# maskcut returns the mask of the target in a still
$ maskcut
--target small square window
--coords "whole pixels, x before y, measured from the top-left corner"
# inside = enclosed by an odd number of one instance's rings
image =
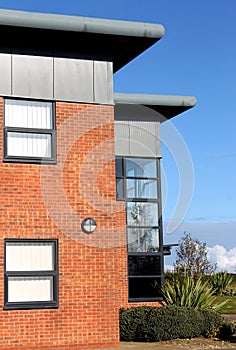
[[[157,172],[156,161],[155,159],[141,158],[127,158],[126,161],[126,176],[129,177],[150,178],[156,178],[157,176]]]
[[[127,202],[127,225],[130,226],[144,226],[153,227],[158,226],[159,219],[158,210],[158,203],[144,202]]]
[[[16,239],[5,239],[5,258],[4,265],[5,269],[4,302],[4,309],[47,308],[53,308],[58,307],[58,290],[57,292],[58,280],[57,253],[57,240],[36,240],[30,239],[26,240]]]
[[[127,246],[128,252],[135,252],[139,253],[144,252],[148,253],[159,252],[160,247],[159,230],[148,227],[150,228],[131,227],[133,228],[129,227],[127,229]]]
[[[116,199],[118,200],[122,200],[126,199],[124,197],[124,179],[122,178],[116,178]]]
[[[127,198],[133,199],[137,198],[144,199],[156,199],[158,198],[157,189],[157,182],[156,180],[142,179],[127,179]]]
[[[137,301],[135,302],[144,301],[152,301],[163,300],[161,292],[161,278],[159,277],[148,277],[144,276],[144,277],[137,276],[135,277],[129,277],[128,280],[129,297],[129,301]]]
[[[53,108],[53,103],[36,101],[6,99],[4,106],[4,161],[24,162],[45,163],[56,163],[55,124]]]
[[[116,177],[123,177],[124,175],[123,159],[118,157],[116,157],[115,162],[116,173]]]

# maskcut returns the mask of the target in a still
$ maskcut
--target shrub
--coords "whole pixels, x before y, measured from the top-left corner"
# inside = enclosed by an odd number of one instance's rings
[[[146,314],[148,310],[144,307],[137,307],[135,308],[121,309],[120,312],[120,335],[121,339],[128,341],[132,341],[137,338],[136,337],[137,331],[139,327],[143,324],[145,319],[147,319]]]
[[[202,277],[200,276],[195,279],[188,275],[182,276],[177,275],[168,280],[166,280],[162,287],[162,293],[165,300],[169,305],[174,305],[194,308],[197,309],[207,309],[211,308],[217,310],[221,309],[227,301],[220,303],[216,303],[214,294],[215,294],[214,290],[210,287],[208,281],[203,281]]]
[[[218,334],[219,338],[224,339],[222,340],[227,340],[234,334],[236,327],[235,329],[235,325],[231,322],[226,320],[224,324],[219,328],[219,332]]]
[[[143,306],[126,309],[120,309],[120,339],[123,341],[132,341],[153,342],[181,338],[190,338],[197,337],[202,335],[206,336],[217,335],[227,338],[234,332],[234,326],[223,317],[212,310],[198,310],[191,308],[172,306],[154,307]]]
[[[200,313],[203,318],[203,323],[204,325],[202,331],[202,335],[208,337],[214,337],[218,335],[219,333],[220,327],[222,327],[227,321],[226,319],[222,318],[222,316],[216,312],[212,310],[208,310],[206,309],[204,310],[199,310]]]
[[[216,294],[218,294],[222,295],[227,289],[231,283],[232,283],[233,279],[232,275],[227,273],[228,272],[221,272],[217,273],[214,273],[211,277],[210,282],[212,287],[215,291]]]

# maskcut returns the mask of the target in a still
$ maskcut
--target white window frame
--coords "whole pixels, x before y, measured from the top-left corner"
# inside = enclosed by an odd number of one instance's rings
[[[58,259],[57,255],[58,249],[58,243],[57,239],[4,239],[4,309],[25,309],[48,308],[58,308]],[[20,251],[22,246],[23,255]]]
[[[4,162],[20,162],[29,163],[52,164],[50,163],[56,164],[56,135],[55,112],[55,108],[53,102],[33,100],[13,99],[5,99],[4,108],[4,151],[3,158]],[[41,123],[46,128],[40,128],[39,123],[36,121],[35,127],[32,126],[33,122],[31,119],[28,127],[25,123],[26,118],[21,116],[23,125],[21,127],[19,122],[14,125],[14,118],[6,118],[6,102],[11,101],[16,105],[19,103],[19,107],[22,103],[27,104],[28,101],[30,106],[34,102],[37,107],[37,104],[46,104],[51,106],[51,113],[50,115],[51,119],[47,126],[45,125],[45,121]],[[32,136],[31,143],[31,149],[28,156],[23,154],[11,154],[9,144],[11,136],[17,137],[17,134],[19,138],[19,142],[21,142],[21,135],[26,137],[30,139],[30,135]],[[40,137],[44,139],[44,143],[50,142],[48,149],[48,153],[44,156],[37,154],[37,151],[35,151],[36,139],[40,139]],[[22,114],[22,108],[21,111]]]

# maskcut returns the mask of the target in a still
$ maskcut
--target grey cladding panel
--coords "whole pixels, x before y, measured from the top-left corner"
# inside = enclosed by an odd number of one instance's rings
[[[0,54],[0,94],[11,94],[11,56],[8,54]]]
[[[16,55],[12,55],[12,95],[16,96],[38,98],[53,99],[53,58],[48,57]]]
[[[10,96],[67,101],[91,103],[113,104],[113,84],[112,63],[88,60],[59,58],[36,56],[10,54],[0,53],[0,95]]]
[[[123,136],[123,143],[116,141],[116,155],[127,156],[154,157],[161,157],[160,124],[161,119],[159,113],[155,112],[144,106],[137,105],[121,104],[115,104],[115,131],[118,127],[119,131],[119,137],[121,140]],[[128,143],[125,149],[122,145]]]
[[[128,122],[122,121],[116,121],[115,124],[115,154],[121,156],[126,156],[130,154],[130,144],[129,140],[130,138],[129,131],[129,127]]]
[[[135,122],[131,121],[129,122],[130,132],[130,155],[134,156],[153,157],[157,157],[161,155],[157,153],[157,146],[160,142],[159,135],[156,135],[156,133],[155,122]]]
[[[110,62],[94,61],[94,100],[95,102],[106,103],[113,103],[113,78],[112,63]]]
[[[128,156],[151,157],[161,157],[161,152],[160,131],[159,122],[146,122],[124,121],[115,121],[115,152],[117,156]]]
[[[81,60],[74,59],[54,58],[54,99],[59,100],[71,101],[90,102],[94,102],[93,85],[93,61]]]
[[[156,154],[160,156],[161,157],[162,157],[161,142],[161,136],[160,123],[157,123],[156,121],[155,126],[155,133],[157,141],[155,144],[156,148]]]

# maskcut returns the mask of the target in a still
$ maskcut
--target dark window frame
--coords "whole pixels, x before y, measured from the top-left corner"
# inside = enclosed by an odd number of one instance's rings
[[[150,226],[148,225],[142,226],[128,225],[128,223],[126,220],[127,235],[126,234],[127,244],[127,258],[128,280],[128,302],[147,302],[160,301],[164,299],[160,295],[154,296],[148,296],[134,297],[130,294],[132,289],[131,287],[132,281],[136,280],[137,281],[143,279],[143,281],[151,279],[156,279],[158,283],[162,283],[164,279],[164,266],[163,243],[162,213],[161,193],[160,162],[160,158],[125,157],[117,156],[115,161],[119,161],[122,168],[122,173],[116,176],[116,180],[122,180],[122,197],[117,197],[117,201],[133,202],[152,203],[157,203],[158,209],[158,225],[154,225]],[[152,229],[158,229],[159,233],[159,250],[155,252],[130,252],[128,249],[129,245],[128,238],[128,230],[129,228]],[[153,256],[160,256],[160,274],[150,275],[146,274],[144,275],[130,274],[128,262],[130,256],[150,257]],[[126,187],[127,179],[134,179],[139,180],[143,179],[150,180],[155,180],[157,187],[157,198],[132,198],[127,196],[127,191]],[[138,176],[126,176],[126,159],[130,160],[141,159],[148,159],[156,161],[156,177]],[[126,219],[127,221],[127,212],[126,214]]]
[[[126,197],[125,180],[125,161],[123,157],[116,157],[116,162],[119,161],[121,161],[121,169],[122,167],[121,175],[116,176],[116,182],[117,180],[121,181],[122,191],[122,195],[120,198],[118,195],[118,191],[117,193],[116,200],[119,201],[125,201]],[[116,185],[117,187],[117,182]]]
[[[3,161],[6,162],[29,163],[42,164],[57,164],[56,153],[56,125],[55,106],[55,102],[42,100],[17,98],[4,98],[4,110],[3,114],[4,116],[3,121],[4,119],[3,128],[4,141],[3,154]],[[17,101],[15,100],[24,101],[31,101],[44,102],[51,103],[52,109],[52,128],[48,129],[17,127],[13,127],[5,126],[5,100],[12,100]],[[24,133],[35,134],[42,134],[51,135],[51,157],[39,157],[17,156],[9,156],[7,150],[7,134],[10,132]]]
[[[58,300],[58,239],[22,239],[8,238],[4,240],[4,310],[32,309],[40,309],[57,308],[59,307]],[[41,271],[37,270],[38,271],[6,271],[6,247],[9,242],[17,243],[21,242],[32,243],[30,242],[41,243],[53,243],[54,248],[54,252],[53,256],[54,260],[54,270],[45,271],[45,270]],[[9,277],[53,277],[53,300],[49,301],[40,301],[8,302],[8,281]]]

